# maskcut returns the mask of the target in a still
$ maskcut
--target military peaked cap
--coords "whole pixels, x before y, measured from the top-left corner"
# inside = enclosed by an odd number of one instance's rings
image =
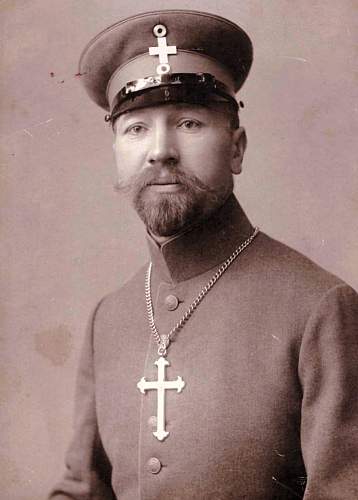
[[[163,10],[140,14],[120,21],[100,33],[88,43],[80,58],[79,67],[82,82],[89,96],[96,104],[109,111],[112,118],[131,108],[173,101],[201,102],[207,100],[225,101],[237,106],[235,95],[243,84],[249,72],[253,58],[253,50],[251,40],[243,29],[227,19],[208,13],[185,10]]]

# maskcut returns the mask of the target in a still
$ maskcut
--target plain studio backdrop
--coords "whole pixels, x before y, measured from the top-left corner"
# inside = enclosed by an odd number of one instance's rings
[[[292,0],[234,0],[170,1],[150,0],[135,2],[120,0],[6,0],[0,2],[1,32],[1,202],[2,210],[1,243],[2,285],[0,392],[1,403],[0,494],[2,500],[40,500],[62,472],[64,454],[71,436],[74,384],[79,352],[87,319],[96,302],[105,294],[123,284],[147,258],[143,228],[129,204],[113,190],[116,176],[112,150],[112,131],[104,121],[104,112],[89,101],[76,74],[79,55],[89,39],[121,18],[152,9],[183,8],[207,11],[228,17],[243,27],[252,37],[255,52],[253,68],[239,97],[246,103],[240,117],[248,132],[248,147],[242,175],[237,179],[235,190],[252,222],[274,237],[289,244],[358,288],[358,191],[356,151],[358,133],[357,114],[357,39],[355,30],[358,10],[355,1]]]

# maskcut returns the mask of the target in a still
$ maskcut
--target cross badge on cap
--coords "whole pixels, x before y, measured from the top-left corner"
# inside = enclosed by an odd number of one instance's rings
[[[161,75],[169,73],[171,69],[168,60],[168,55],[173,55],[177,54],[177,46],[168,46],[166,38],[167,30],[165,26],[161,24],[157,24],[153,29],[153,33],[157,38],[158,46],[153,47],[149,47],[149,54],[153,56],[159,56],[159,64],[156,69],[158,75]]]

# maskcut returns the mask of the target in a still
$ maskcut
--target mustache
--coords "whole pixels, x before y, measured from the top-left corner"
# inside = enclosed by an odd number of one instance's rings
[[[192,191],[199,193],[209,193],[214,194],[214,190],[210,188],[196,176],[193,174],[189,174],[176,167],[175,170],[166,168],[161,166],[152,166],[134,175],[127,181],[119,181],[114,187],[116,191],[125,192],[130,192],[136,196],[140,195],[141,192],[150,185],[167,184],[181,184],[185,190]]]

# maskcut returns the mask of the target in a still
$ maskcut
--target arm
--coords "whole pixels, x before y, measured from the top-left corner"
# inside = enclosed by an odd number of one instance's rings
[[[311,316],[306,327],[301,348],[299,368],[299,373],[303,389],[301,432],[302,451],[307,473],[307,484],[304,500],[331,500],[335,499],[354,500],[358,498],[358,400],[357,396],[358,378],[358,296],[348,285],[339,285],[328,291]]]
[[[49,500],[110,500],[115,498],[110,485],[111,475],[111,467],[101,443],[97,425],[93,360],[93,324],[98,306],[89,323],[80,360],[76,389],[75,410],[74,436],[66,456],[66,471],[62,479],[50,493]]]

